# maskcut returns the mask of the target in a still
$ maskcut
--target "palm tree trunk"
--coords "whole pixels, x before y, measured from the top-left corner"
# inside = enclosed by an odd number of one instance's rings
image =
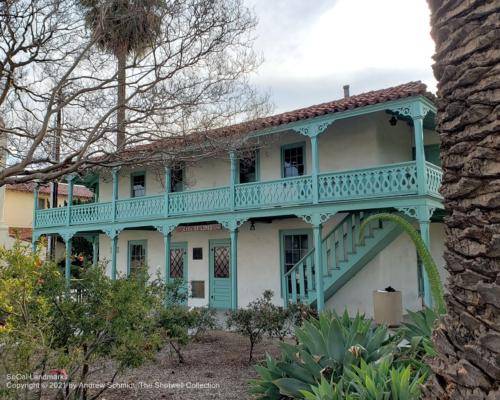
[[[427,399],[500,399],[500,128],[499,115],[500,93],[500,2],[493,0],[428,0],[431,10],[432,35],[436,43],[434,73],[438,81],[438,108],[437,129],[441,138],[441,154],[444,173],[442,192],[447,213],[446,228],[447,235],[445,257],[449,277],[448,314],[434,333],[434,342],[439,355],[429,362],[436,376],[426,385],[425,392]]]
[[[127,54],[126,49],[121,49],[116,53],[117,59],[117,75],[118,79],[117,98],[118,109],[117,110],[117,132],[116,143],[117,149],[121,149],[125,145],[126,131],[126,117],[125,113],[126,95],[126,66]]]

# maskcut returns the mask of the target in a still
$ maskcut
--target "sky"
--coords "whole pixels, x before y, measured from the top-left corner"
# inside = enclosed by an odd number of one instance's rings
[[[430,35],[429,9],[425,0],[245,0],[246,4],[254,9],[259,21],[254,49],[263,56],[263,63],[252,81],[259,89],[269,92],[277,113],[337,99],[343,96],[343,84],[349,84],[351,95],[416,80],[420,80],[427,84],[430,91],[435,92],[436,82],[431,69],[434,44]]]

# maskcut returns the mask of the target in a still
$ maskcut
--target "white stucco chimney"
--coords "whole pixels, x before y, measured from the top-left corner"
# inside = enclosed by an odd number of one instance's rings
[[[350,95],[350,85],[347,84],[343,86],[344,96],[344,98],[348,98]]]

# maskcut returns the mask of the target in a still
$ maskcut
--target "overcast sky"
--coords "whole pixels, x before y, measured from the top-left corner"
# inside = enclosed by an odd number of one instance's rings
[[[255,49],[264,56],[264,61],[254,81],[259,88],[270,92],[276,113],[336,99],[342,96],[342,85],[350,84],[352,94],[395,85],[414,80],[422,80],[434,93],[436,83],[431,69],[434,44],[430,36],[429,12],[426,0],[245,0],[249,6],[253,7],[259,19]]]

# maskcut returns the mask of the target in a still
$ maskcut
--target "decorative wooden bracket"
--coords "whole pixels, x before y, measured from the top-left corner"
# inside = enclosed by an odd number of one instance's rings
[[[390,108],[389,109],[393,112],[406,117],[411,117],[412,119],[423,118],[432,110],[430,108],[420,101],[415,101],[405,104]]]
[[[337,213],[335,212],[331,212],[333,213],[324,213],[302,214],[296,216],[300,218],[303,220],[307,223],[316,226],[323,224],[328,221],[328,219],[333,215]]]
[[[77,233],[74,231],[61,231],[63,232],[58,232],[59,235],[64,241],[66,244],[71,238],[72,240],[73,236]],[[40,236],[39,234],[38,236]]]
[[[172,233],[178,225],[179,224],[170,223],[169,224],[165,224],[155,225],[155,228],[165,236],[166,236]]]
[[[420,221],[429,221],[431,218],[436,208],[435,207],[431,207],[424,205],[420,205],[416,206],[398,207],[396,208],[402,212],[406,215],[412,218],[416,219]]]
[[[246,218],[241,218],[221,219],[216,220],[227,229],[231,231],[237,230],[237,229],[245,223],[248,219],[248,218],[244,217]]]
[[[106,228],[102,230],[104,231],[104,233],[111,239],[115,239],[119,234],[122,230],[123,229],[111,228]]]
[[[293,128],[294,131],[305,136],[312,137],[316,137],[318,136],[326,130],[334,121],[335,120],[331,120],[331,121],[316,123],[311,123],[306,125]]]

